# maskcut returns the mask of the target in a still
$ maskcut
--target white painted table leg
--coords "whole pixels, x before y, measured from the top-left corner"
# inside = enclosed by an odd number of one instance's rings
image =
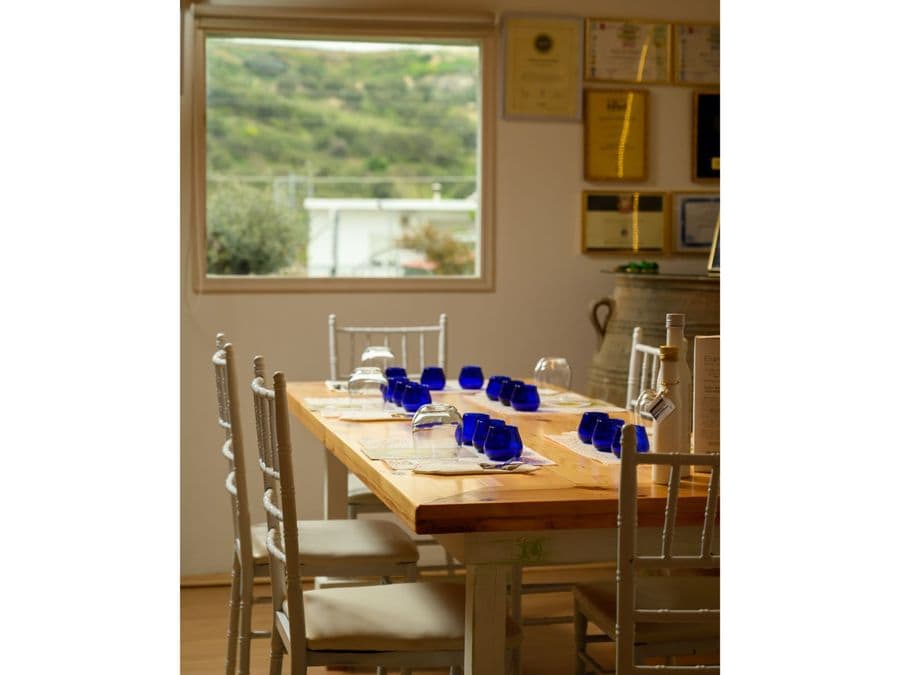
[[[324,519],[347,519],[347,469],[334,455],[322,446],[325,458],[324,495]]]
[[[466,615],[464,669],[465,675],[497,675],[505,672],[506,624],[506,583],[509,572],[508,566],[496,564],[476,564],[467,566],[466,585]]]

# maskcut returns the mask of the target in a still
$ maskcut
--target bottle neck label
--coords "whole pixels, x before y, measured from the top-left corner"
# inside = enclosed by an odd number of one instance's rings
[[[658,423],[667,418],[674,411],[676,407],[673,401],[665,396],[664,393],[659,393],[646,407],[647,413]]]

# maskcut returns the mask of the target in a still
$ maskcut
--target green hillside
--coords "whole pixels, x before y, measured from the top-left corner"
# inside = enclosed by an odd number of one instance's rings
[[[211,179],[223,176],[249,176],[306,175],[386,178],[382,181],[359,184],[316,185],[315,196],[380,197],[429,197],[431,184],[395,182],[390,178],[418,176],[472,176],[471,182],[442,184],[444,197],[462,197],[472,193],[476,169],[478,64],[476,49],[444,49],[427,52],[407,50],[368,52],[333,51],[216,39],[207,41],[207,104],[208,172]]]

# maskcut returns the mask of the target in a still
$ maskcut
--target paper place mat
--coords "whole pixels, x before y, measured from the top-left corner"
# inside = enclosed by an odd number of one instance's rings
[[[509,462],[493,462],[470,446],[463,446],[456,457],[453,449],[445,450],[446,455],[435,457],[383,458],[384,463],[395,472],[411,471],[417,473],[452,475],[495,473],[529,473],[537,470],[540,466],[555,465],[553,461],[528,448],[524,448],[520,459]]]
[[[358,408],[358,404],[353,404],[349,397],[310,397],[303,399],[304,405],[312,411],[317,411],[327,407],[330,408],[339,408],[350,409],[354,407]]]
[[[432,396],[444,394],[469,395],[474,395],[484,390],[482,388],[478,390],[464,389],[459,385],[458,380],[451,380],[447,379],[445,386],[442,390],[433,390],[430,392]]]
[[[592,444],[585,444],[580,440],[576,431],[570,431],[559,434],[546,434],[545,437],[582,456],[603,464],[620,464],[620,459],[612,453],[598,452]]]
[[[478,452],[471,446],[462,446],[459,450],[459,455],[457,460],[455,449],[440,449],[436,458],[431,450],[421,451],[418,456],[413,446],[410,432],[410,437],[399,436],[395,437],[372,439],[363,439],[360,443],[363,453],[372,460],[384,460],[393,468],[390,460],[419,461],[437,459],[465,462],[491,462],[486,456]],[[548,466],[557,465],[554,461],[542,455],[529,447],[524,447],[521,455],[517,461],[534,466]]]
[[[423,460],[416,463],[411,469],[414,473],[438,475],[455,475],[518,473],[531,473],[539,470],[538,466],[522,463],[511,463],[505,466],[501,464],[496,465],[487,462],[481,463],[476,463],[448,460]]]
[[[375,421],[409,421],[413,418],[413,413],[408,413],[399,409],[391,411],[361,410],[355,410],[337,409],[337,418],[344,421],[370,422]],[[323,409],[323,416],[329,417],[329,408]]]
[[[479,405],[495,412],[498,416],[507,415],[532,415],[542,413],[550,414],[559,413],[578,414],[586,408],[608,412],[618,412],[623,409],[612,406],[598,405],[599,401],[576,394],[566,394],[561,404],[555,397],[547,400],[541,399],[541,405],[533,413],[520,411],[508,405],[504,405],[499,401],[493,401],[482,391],[477,400]]]

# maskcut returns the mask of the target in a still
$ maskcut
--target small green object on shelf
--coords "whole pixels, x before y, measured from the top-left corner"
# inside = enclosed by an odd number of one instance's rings
[[[646,261],[641,261],[639,262],[631,262],[617,267],[616,271],[625,273],[644,274],[654,274],[659,272],[659,267],[656,262]]]

